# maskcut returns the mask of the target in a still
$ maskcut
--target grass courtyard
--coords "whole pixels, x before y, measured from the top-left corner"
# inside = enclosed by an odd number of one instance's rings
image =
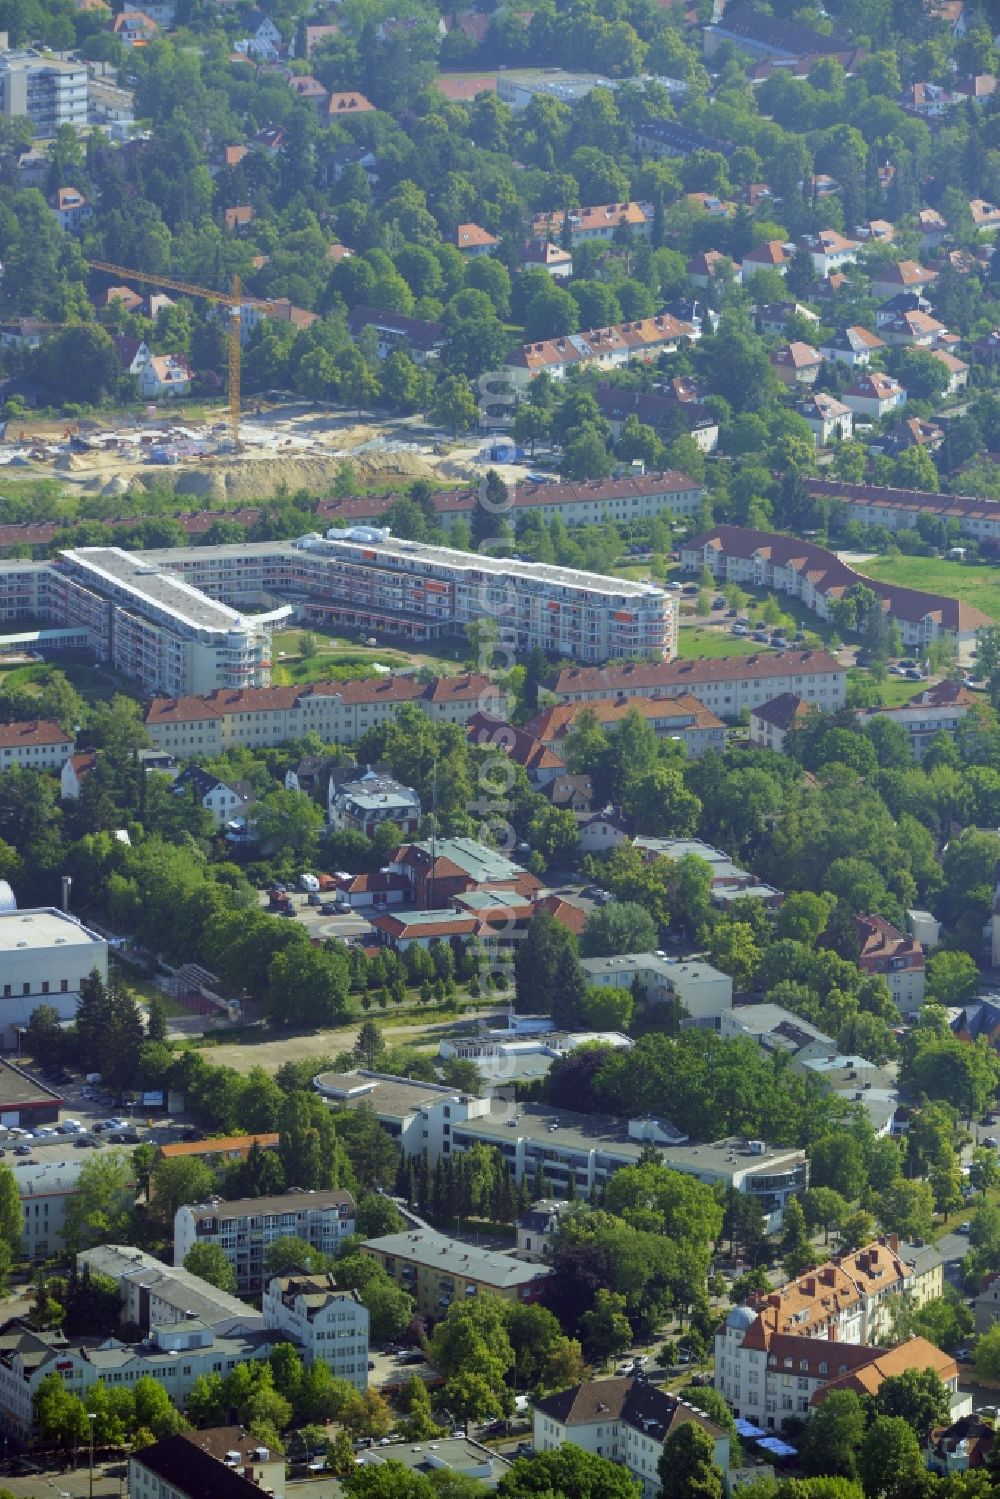
[[[988,565],[963,563],[946,559],[900,555],[893,557],[871,558],[858,569],[866,575],[883,582],[946,595],[960,599],[994,619],[1000,620],[1000,569]]]

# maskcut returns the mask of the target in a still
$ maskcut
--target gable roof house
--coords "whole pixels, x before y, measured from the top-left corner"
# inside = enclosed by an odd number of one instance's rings
[[[850,369],[869,365],[872,355],[885,349],[885,343],[878,335],[860,325],[852,325],[842,330],[823,342],[819,350],[825,360],[846,364]]]
[[[842,394],[843,401],[851,410],[855,417],[871,417],[879,420],[905,403],[907,399],[906,389],[893,377],[880,371],[864,370]]]
[[[800,384],[812,385],[816,380],[823,363],[823,357],[815,348],[801,341],[795,340],[770,354],[769,359],[772,369],[784,385],[793,386]]]
[[[798,243],[798,247],[807,251],[811,257],[816,277],[825,281],[832,273],[856,261],[860,245],[858,241],[850,240],[836,230],[824,229],[814,234],[804,236]]]
[[[179,355],[150,356],[140,373],[140,392],[145,399],[183,395],[189,391],[192,377],[190,369],[185,359]]]
[[[828,393],[813,391],[796,403],[796,411],[805,419],[813,433],[817,447],[823,447],[838,439],[848,440],[852,434],[853,414],[849,406]]]
[[[186,766],[170,787],[174,795],[182,795],[195,800],[212,815],[218,828],[222,827],[245,810],[251,798],[248,783],[242,782],[229,784],[196,764]]]
[[[911,260],[905,260],[886,265],[873,272],[871,278],[871,288],[874,295],[879,298],[889,298],[900,292],[911,292],[922,293],[937,277],[937,272],[924,267]]]

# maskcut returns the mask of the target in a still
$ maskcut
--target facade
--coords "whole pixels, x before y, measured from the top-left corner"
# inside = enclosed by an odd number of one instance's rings
[[[838,1257],[748,1305],[735,1307],[715,1337],[715,1385],[738,1415],[772,1431],[788,1416],[808,1416],[819,1391],[892,1355],[878,1352],[887,1345],[891,1330],[890,1307],[895,1297],[905,1297],[917,1308],[943,1290],[943,1258],[938,1251],[904,1244],[891,1234],[848,1255]],[[957,1371],[953,1360],[936,1349],[925,1363],[923,1340],[909,1340],[914,1362],[896,1367],[939,1367],[934,1359],[943,1359],[939,1372],[957,1388]]]
[[[905,404],[908,391],[893,377],[883,372],[874,370],[864,370],[843,393],[843,401],[851,410],[855,418],[869,418],[877,421],[882,419]]]
[[[108,951],[106,941],[73,918],[51,907],[0,911],[0,1040],[5,1049],[17,1046],[17,1032],[27,1024],[35,1008],[43,1003],[55,1009],[61,1021],[74,1018],[82,983],[95,970],[106,982]]]
[[[694,537],[682,546],[681,557],[684,572],[699,573],[706,568],[717,581],[733,581],[774,589],[799,598],[822,619],[830,619],[832,603],[857,584],[872,589],[887,617],[898,624],[905,644],[923,649],[936,639],[950,640],[957,646],[974,644],[977,629],[994,623],[988,616],[955,598],[882,583],[857,572],[835,554],[811,542],[748,528],[724,525]]]
[[[336,830],[355,830],[372,839],[380,827],[387,823],[397,827],[401,834],[415,833],[419,827],[421,808],[419,794],[413,789],[370,769],[356,780],[329,785],[329,825]]]
[[[658,1467],[666,1441],[682,1425],[692,1422],[708,1434],[714,1443],[714,1462],[725,1474],[729,1467],[729,1436],[698,1408],[638,1377],[594,1380],[536,1401],[533,1410],[533,1445],[536,1453],[555,1450],[570,1442],[588,1452],[623,1464],[633,1479],[641,1483],[643,1499],[654,1499],[660,1488]]]
[[[299,687],[270,687],[214,692],[202,697],[154,698],[146,710],[145,725],[153,744],[174,754],[213,757],[232,746],[263,747],[287,742],[314,731],[325,743],[351,744],[370,729],[392,720],[403,703],[415,704],[435,722],[464,724],[480,710],[504,712],[508,703],[504,693],[486,675],[470,674],[421,682],[407,676],[380,677],[344,683],[315,682]]]
[[[785,345],[770,355],[770,364],[778,378],[785,386],[794,389],[799,386],[810,386],[815,383],[823,364],[823,358],[815,348],[801,341],[794,341]]]
[[[24,1214],[22,1252],[25,1258],[33,1262],[45,1260],[60,1252],[63,1244],[67,1205],[77,1193],[81,1162],[78,1158],[69,1160],[16,1163],[12,1168]]]
[[[806,489],[812,497],[834,500],[850,517],[867,524],[882,526],[892,532],[904,529],[913,529],[919,516],[935,517],[961,535],[974,538],[988,551],[1000,546],[1000,510],[995,503],[969,497],[815,479],[806,479]]]
[[[648,519],[664,514],[678,518],[697,517],[704,498],[704,487],[681,473],[669,469],[618,478],[547,483],[523,482],[511,487],[508,500],[511,513],[533,511],[545,522],[557,516],[569,526]],[[478,503],[478,494],[472,490],[435,497],[436,520],[445,530],[457,519],[471,520]]]
[[[820,352],[826,360],[841,363],[852,369],[869,365],[872,355],[886,348],[884,342],[874,333],[860,325],[852,325],[842,330],[821,345]]]
[[[813,711],[812,705],[793,693],[784,693],[751,711],[749,722],[749,741],[754,747],[770,749],[780,753],[784,752],[787,738],[792,729]]]
[[[1000,1318],[1000,1277],[992,1280],[989,1285],[976,1296],[974,1305],[975,1331],[979,1335],[989,1331]]]
[[[333,1274],[326,1272],[314,1275],[296,1274],[273,1278],[264,1286],[262,1300],[263,1316],[268,1327],[286,1333],[300,1346],[304,1363],[308,1365],[318,1361],[327,1364],[334,1376],[346,1380],[360,1390],[367,1389],[369,1337],[369,1315],[356,1290],[337,1290]]]
[[[65,763],[75,753],[75,739],[52,720],[31,720],[0,724],[0,770],[10,770],[11,768],[60,771]]]
[[[648,1000],[655,1002],[677,1001],[681,1008],[682,1020],[714,1029],[722,1013],[732,1008],[733,979],[704,961],[662,957],[655,952],[609,957],[583,958],[580,963],[591,987],[629,989],[637,982],[643,989]]]
[[[235,1271],[238,1290],[259,1293],[263,1288],[265,1277],[265,1250],[276,1238],[299,1237],[327,1254],[336,1254],[339,1244],[355,1230],[355,1204],[350,1192],[341,1190],[287,1193],[279,1196],[229,1201],[214,1200],[204,1205],[181,1205],[174,1219],[174,1266],[182,1266],[187,1252],[196,1244],[219,1244]]]
[[[432,1166],[440,1156],[458,1154],[481,1142],[499,1148],[516,1181],[532,1180],[540,1167],[559,1196],[568,1197],[571,1175],[579,1198],[601,1189],[616,1169],[639,1164],[651,1148],[666,1167],[752,1195],[777,1226],[788,1198],[802,1191],[809,1182],[805,1151],[734,1139],[696,1146],[666,1121],[647,1118],[626,1120],[466,1096],[451,1088],[360,1070],[349,1073],[323,1073],[313,1079],[313,1087],[335,1107],[366,1107],[407,1155],[421,1156],[426,1150]]]
[[[193,798],[212,815],[217,829],[221,828],[245,810],[249,800],[249,789],[244,782],[239,786],[225,782],[218,777],[205,771],[199,765],[193,764],[188,766],[178,775],[171,788],[172,794],[189,799]]]
[[[903,1015],[912,1015],[923,1004],[925,987],[925,962],[922,948],[913,936],[898,932],[883,916],[856,916],[855,924],[860,944],[859,966],[863,972],[877,974],[885,979],[895,1002]]]
[[[463,1303],[480,1294],[492,1295],[502,1300],[531,1303],[539,1301],[552,1272],[550,1268],[478,1248],[429,1230],[415,1230],[371,1239],[361,1245],[361,1252],[376,1261],[392,1279],[414,1297],[418,1314],[439,1320],[453,1302]]]
[[[635,359],[649,363],[661,354],[676,352],[682,341],[695,337],[694,327],[667,314],[525,344],[507,358],[505,369],[509,380],[517,387],[524,387],[536,375],[545,370],[553,379],[562,380],[570,368],[617,368]]]
[[[785,692],[792,692],[828,713],[844,706],[846,699],[846,669],[825,651],[787,649],[782,652],[766,650],[748,657],[699,659],[648,664],[632,663],[621,666],[566,668],[547,680],[546,687],[561,703],[589,703],[602,698],[673,697],[689,693],[722,719],[738,719],[744,708],[751,710]]]
[[[534,1202],[516,1221],[516,1245],[519,1256],[542,1260],[546,1258],[558,1233],[561,1219],[573,1206],[563,1199],[541,1199]]]
[[[721,720],[693,695],[687,694],[674,698],[651,698],[597,699],[581,704],[559,704],[543,709],[524,728],[546,746],[562,747],[582,713],[593,713],[599,726],[606,731],[615,727],[630,713],[637,712],[650,724],[657,736],[683,742],[690,758],[697,758],[711,750],[722,751],[725,743],[725,727]]]
[[[0,114],[9,117],[30,117],[36,137],[54,137],[65,124],[79,129],[87,125],[88,75],[85,63],[66,61],[31,49],[23,51],[0,51]]]

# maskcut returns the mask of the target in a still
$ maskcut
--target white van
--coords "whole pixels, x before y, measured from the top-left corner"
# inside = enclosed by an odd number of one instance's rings
[[[74,1119],[67,1119],[62,1121],[59,1126],[60,1132],[64,1134],[76,1134],[84,1132],[84,1126],[78,1121]]]

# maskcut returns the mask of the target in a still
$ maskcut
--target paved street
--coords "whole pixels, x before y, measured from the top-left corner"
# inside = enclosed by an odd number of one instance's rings
[[[75,1470],[12,1477],[0,1472],[0,1487],[24,1499],[90,1499],[90,1477],[85,1453],[81,1463]],[[123,1477],[108,1475],[102,1466],[95,1465],[93,1488],[94,1499],[119,1499],[127,1487],[127,1480]],[[124,1460],[107,1465],[116,1470],[124,1465]]]

